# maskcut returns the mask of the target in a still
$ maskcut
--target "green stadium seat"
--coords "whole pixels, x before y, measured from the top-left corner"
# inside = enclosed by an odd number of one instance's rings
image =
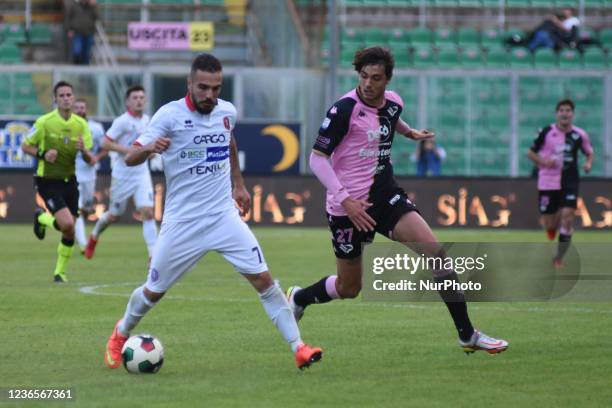
[[[482,5],[483,7],[492,8],[499,8],[500,2],[500,0],[482,0]],[[502,0],[502,2],[505,2],[505,0]]]
[[[9,64],[15,64],[22,63],[21,51],[15,44],[11,43],[5,43],[0,45],[0,63]]]
[[[356,43],[361,44],[365,41],[365,37],[364,36],[363,31],[357,30],[353,28],[347,28],[342,31],[341,35],[341,39],[342,43]]]
[[[501,33],[498,29],[492,28],[481,30],[480,37],[482,47],[487,48],[494,46],[502,45],[502,37]]]
[[[194,0],[149,0],[150,4],[161,5],[185,5],[194,4]],[[223,4],[222,0],[221,2],[217,1],[216,4],[207,4],[210,5],[223,5]],[[206,5],[207,1],[211,0],[207,0],[199,3]]]
[[[391,30],[388,41],[391,42],[403,42],[407,44],[410,44],[410,32],[407,30],[400,28],[396,28]]]
[[[52,41],[52,34],[49,25],[45,23],[34,23],[31,27],[29,34],[29,39],[32,44],[50,44]]]
[[[553,0],[530,0],[531,6],[531,7],[551,9],[555,7],[555,1]]]
[[[468,47],[477,46],[480,42],[480,33],[476,29],[469,27],[461,28],[457,33],[457,41],[460,47]]]
[[[601,42],[604,48],[611,49],[612,49],[612,28],[607,28],[599,31],[599,39]]]
[[[519,28],[509,28],[509,29],[505,31],[502,35],[502,41],[509,38],[520,39],[524,39],[528,36],[527,35],[525,31]]]
[[[343,4],[348,7],[359,7],[363,6],[363,1],[361,0],[342,0]]]
[[[98,3],[101,3],[109,5],[128,4],[142,4],[142,0],[103,0]]]
[[[585,0],[585,7],[588,8],[606,8],[606,0]]]
[[[583,67],[581,54],[575,49],[565,49],[560,52],[559,57],[559,67],[565,69],[580,69]]]
[[[378,28],[369,28],[365,33],[365,41],[367,46],[371,46],[376,45],[384,46],[388,42],[389,36],[389,31],[384,31]]]
[[[584,67],[588,69],[604,69],[608,67],[607,58],[606,54],[601,48],[595,47],[590,48],[586,49],[583,55],[583,59]]]
[[[482,7],[482,1],[480,0],[459,0],[459,6],[462,7]]]
[[[361,48],[359,45],[350,45],[342,44],[342,48],[340,52],[340,65],[348,67],[350,67],[352,64],[356,51]]]
[[[435,67],[436,63],[435,55],[431,47],[416,47],[413,51],[413,57],[412,59],[414,67],[420,69],[425,69]]]
[[[581,26],[579,29],[578,34],[581,41],[589,40],[593,40],[597,41],[598,39],[598,33],[594,30],[592,28]]]
[[[433,35],[432,31],[427,28],[416,28],[409,31],[410,40],[412,47],[421,47],[425,46],[430,47],[433,43]]]
[[[507,50],[500,45],[496,45],[489,48],[486,54],[486,66],[489,68],[501,68],[499,69],[507,68],[509,64],[509,54]]]
[[[475,47],[471,47],[463,49],[461,61],[463,67],[468,68],[480,68],[484,67],[484,59],[481,50],[477,47],[473,46]]]
[[[438,28],[434,33],[434,43],[437,48],[455,48],[457,44],[456,43],[456,33],[450,29],[446,28]]]
[[[523,69],[529,69],[533,67],[533,61],[532,56],[528,49],[523,47],[516,47],[511,50],[510,55],[510,66],[514,68]]]
[[[530,0],[506,0],[506,7],[511,8],[525,8],[530,6]]]
[[[444,48],[439,50],[437,55],[438,67],[445,69],[453,69],[461,67],[461,55],[457,49],[458,48]]]
[[[435,0],[435,6],[438,7],[451,7],[453,8],[458,6],[458,0]]]
[[[554,68],[558,67],[558,57],[554,50],[546,48],[540,48],[536,50],[534,57],[534,63],[536,68]]]
[[[0,34],[0,38],[4,44],[11,43],[21,43],[25,42],[25,32],[23,26],[20,24],[5,24],[4,28]]]

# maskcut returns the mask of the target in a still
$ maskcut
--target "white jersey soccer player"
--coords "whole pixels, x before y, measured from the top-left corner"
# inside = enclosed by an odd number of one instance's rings
[[[87,102],[83,99],[76,99],[73,109],[75,113],[87,120],[92,136],[93,148],[89,151],[92,155],[91,163],[85,162],[80,153],[77,155],[76,166],[76,175],[78,183],[79,197],[79,216],[76,220],[75,225],[75,236],[82,253],[84,251],[87,241],[85,230],[85,222],[87,217],[94,212],[94,198],[97,173],[100,161],[108,153],[102,147],[105,131],[101,123],[87,118]]]
[[[222,81],[221,63],[210,54],[202,54],[194,60],[188,80],[189,92],[185,98],[163,105],[153,117],[150,124],[127,155],[126,161],[130,166],[144,162],[151,153],[161,153],[166,180],[166,198],[162,226],[151,261],[146,283],[133,291],[124,316],[118,322],[107,344],[105,362],[111,369],[121,365],[121,350],[131,331],[162,296],[209,251],[217,251],[240,273],[248,280],[258,292],[265,310],[294,352],[297,366],[303,368],[320,359],[323,351],[302,343],[298,326],[279,285],[273,281],[257,240],[241,217],[233,199],[245,214],[250,206],[250,197],[245,187],[238,164],[236,146],[231,134],[236,122],[236,109],[231,103],[218,98]]]
[[[104,148],[117,153],[112,155],[112,175],[109,210],[101,216],[93,230],[85,250],[85,255],[88,259],[92,257],[101,234],[110,224],[116,222],[125,211],[129,199],[133,198],[135,207],[141,214],[143,225],[143,235],[150,258],[153,251],[157,236],[157,229],[153,214],[154,199],[152,181],[147,162],[131,167],[125,163],[125,156],[129,148],[143,132],[149,123],[149,117],[143,113],[145,102],[145,96],[144,89],[139,86],[132,86],[126,93],[126,100],[127,112],[116,118],[106,133]]]

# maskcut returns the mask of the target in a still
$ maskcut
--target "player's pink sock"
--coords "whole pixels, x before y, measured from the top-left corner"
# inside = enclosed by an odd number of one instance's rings
[[[336,285],[337,275],[333,275],[328,277],[325,283],[325,287],[328,295],[333,299],[339,299],[340,297],[338,293],[337,292]]]

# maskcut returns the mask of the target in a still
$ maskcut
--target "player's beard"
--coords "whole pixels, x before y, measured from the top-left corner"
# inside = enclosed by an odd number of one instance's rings
[[[214,109],[214,108],[218,103],[215,99],[215,101],[210,100],[212,107],[208,108],[201,108],[199,104],[198,103],[194,103],[194,105],[197,111],[201,114],[210,114]],[[192,102],[194,102],[193,99]],[[205,101],[208,102],[210,101]]]

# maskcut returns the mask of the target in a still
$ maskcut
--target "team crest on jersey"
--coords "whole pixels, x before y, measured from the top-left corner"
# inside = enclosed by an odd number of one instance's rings
[[[70,140],[69,136],[64,136],[63,141],[65,145],[68,145],[70,141]]]
[[[227,116],[223,118],[223,122],[226,129],[229,130],[230,130],[230,123],[229,116],[228,118]]]
[[[389,107],[387,110],[388,114],[392,117],[395,116],[399,109],[396,105]]]

